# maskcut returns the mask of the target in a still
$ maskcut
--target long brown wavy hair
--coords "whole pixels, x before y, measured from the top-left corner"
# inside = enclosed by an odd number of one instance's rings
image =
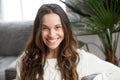
[[[46,58],[48,54],[49,49],[48,48],[44,43],[41,34],[42,20],[43,16],[47,14],[54,13],[58,15],[60,17],[64,32],[65,36],[63,40],[59,46],[57,60],[57,66],[58,66],[61,73],[61,78],[65,80],[78,80],[78,74],[76,70],[78,62],[79,62],[79,55],[76,51],[77,49],[77,42],[74,36],[72,31],[71,24],[66,14],[62,8],[59,5],[55,4],[45,4],[41,6],[37,13],[33,26],[33,31],[27,45],[26,46],[23,54],[22,55],[24,54],[24,57],[22,57],[21,64],[20,74],[21,80],[44,80],[43,76],[44,74],[44,67],[46,60]]]

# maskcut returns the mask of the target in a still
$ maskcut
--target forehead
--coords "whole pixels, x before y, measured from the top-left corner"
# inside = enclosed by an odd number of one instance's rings
[[[54,13],[49,13],[51,14],[45,14],[43,17],[42,22],[43,24],[52,23],[61,23],[61,20],[59,15]]]

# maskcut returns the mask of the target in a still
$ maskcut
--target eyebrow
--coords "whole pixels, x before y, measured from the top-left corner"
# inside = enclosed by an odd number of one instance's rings
[[[43,24],[41,25],[44,26],[49,27],[47,25]]]
[[[58,24],[56,25],[54,26],[61,26],[62,28],[62,24]],[[47,25],[43,24],[42,25],[42,26],[49,27]]]

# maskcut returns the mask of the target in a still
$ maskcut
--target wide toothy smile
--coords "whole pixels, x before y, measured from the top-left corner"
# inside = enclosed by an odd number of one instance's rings
[[[57,43],[59,39],[60,38],[56,38],[54,39],[47,39],[47,43],[50,45],[54,45],[57,44]]]
[[[48,42],[52,42],[52,43],[57,41],[59,39],[54,39],[56,40],[48,40]]]

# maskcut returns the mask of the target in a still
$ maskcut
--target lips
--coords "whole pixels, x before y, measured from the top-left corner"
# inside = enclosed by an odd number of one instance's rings
[[[57,44],[58,38],[56,39],[47,39],[47,44],[52,45],[53,45]]]

